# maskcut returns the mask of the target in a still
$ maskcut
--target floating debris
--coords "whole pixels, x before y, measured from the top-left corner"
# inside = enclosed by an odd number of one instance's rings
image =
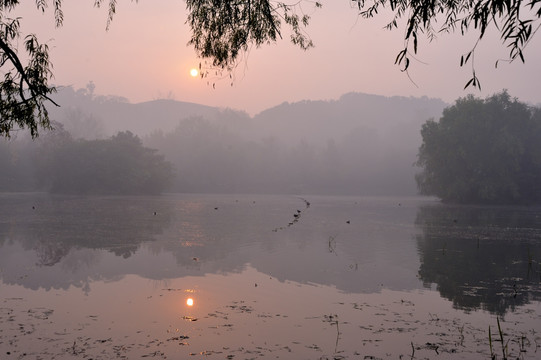
[[[290,227],[294,225],[300,220],[302,211],[300,209],[296,209],[296,211],[293,215],[293,219],[288,223],[287,227]],[[277,232],[284,229],[284,227],[279,227],[272,229],[272,232]],[[310,205],[310,203],[306,200],[302,198],[299,198],[304,201],[306,206],[306,210]]]
[[[182,319],[193,322],[195,321],[199,321],[197,320],[199,319],[191,316],[183,316]]]

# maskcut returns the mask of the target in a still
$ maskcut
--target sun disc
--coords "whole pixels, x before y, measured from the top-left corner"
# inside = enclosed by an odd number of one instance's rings
[[[192,298],[188,298],[186,302],[187,305],[189,306],[193,306],[194,304],[194,300]]]
[[[193,78],[194,77],[198,76],[199,73],[197,69],[193,68],[190,70],[190,74]]]

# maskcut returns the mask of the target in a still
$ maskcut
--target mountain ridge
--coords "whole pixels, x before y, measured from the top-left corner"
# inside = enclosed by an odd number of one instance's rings
[[[323,126],[333,134],[338,133],[328,128],[329,120],[336,120],[349,127],[365,124],[375,125],[374,120],[386,121],[393,115],[392,108],[399,108],[397,115],[409,115],[408,120],[417,115],[417,123],[424,122],[429,118],[441,115],[441,111],[448,105],[440,99],[424,97],[383,96],[358,92],[351,92],[344,94],[337,99],[325,100],[304,100],[293,102],[284,102],[266,109],[252,116],[242,110],[204,105],[196,103],[169,99],[158,99],[135,103],[127,102],[125,98],[110,96],[97,96],[85,89],[74,90],[70,87],[64,87],[53,99],[61,104],[61,108],[52,108],[51,118],[62,123],[69,122],[74,110],[101,122],[106,136],[110,136],[119,131],[129,130],[142,137],[156,131],[171,132],[182,120],[192,117],[203,117],[210,121],[219,121],[226,113],[228,118],[237,117],[245,122],[238,126],[249,126],[245,121],[250,120],[257,126],[264,126],[272,137],[276,131],[270,124],[284,123],[280,119],[306,124],[306,118],[314,125]],[[401,123],[405,120],[396,119]]]

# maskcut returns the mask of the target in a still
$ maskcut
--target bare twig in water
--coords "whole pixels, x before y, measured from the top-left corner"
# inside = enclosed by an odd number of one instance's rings
[[[329,236],[328,244],[329,252],[334,254],[337,255],[336,250],[336,242],[335,237],[331,236]]]
[[[497,317],[497,322],[500,339],[500,340],[502,344],[502,355],[504,360],[508,359],[507,358],[506,353],[507,344],[504,344],[503,332],[500,325],[499,317]]]
[[[299,198],[305,203],[305,207],[308,208],[309,208],[311,204],[310,203],[310,202],[305,199],[301,197]]]
[[[335,346],[334,353],[336,353],[337,352],[340,335],[339,326],[338,315],[334,314],[336,315],[330,314],[332,315],[324,315],[324,321],[328,321],[331,325],[332,324],[336,325],[336,328],[337,332]]]
[[[521,335],[519,342],[520,350],[520,352],[521,354],[526,352],[527,351],[525,347],[526,346],[525,341],[529,344],[527,345],[531,345],[531,344],[529,340],[525,335]]]
[[[337,334],[335,346],[335,351],[334,351],[336,354],[338,345],[340,333],[339,329],[338,318],[335,322],[336,327],[337,331]]]
[[[490,349],[491,359],[495,359],[495,355],[493,351],[492,340],[491,329],[490,325],[488,331],[489,341],[489,345]]]
[[[464,346],[464,338],[465,340],[464,331],[464,325],[462,325],[462,326],[458,328],[460,336],[459,335],[460,341],[460,346]]]

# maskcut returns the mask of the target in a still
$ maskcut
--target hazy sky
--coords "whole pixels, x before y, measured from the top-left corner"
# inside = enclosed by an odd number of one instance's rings
[[[252,50],[235,72],[232,87],[229,80],[203,80],[191,77],[189,71],[200,63],[192,48],[187,46],[190,34],[186,21],[185,3],[181,0],[141,0],[137,3],[125,0],[118,0],[116,16],[109,31],[105,31],[107,8],[95,9],[92,1],[63,1],[65,19],[62,28],[55,28],[52,8],[42,14],[35,7],[35,1],[29,1],[17,8],[11,16],[22,16],[23,31],[37,33],[42,41],[47,41],[50,47],[55,76],[54,83],[58,85],[72,85],[76,88],[84,87],[89,81],[93,81],[98,94],[123,96],[134,102],[165,98],[244,110],[252,114],[286,101],[335,99],[345,93],[352,91],[383,95],[420,96],[437,97],[449,102],[470,92],[483,97],[507,88],[512,96],[531,103],[541,103],[541,72],[538,66],[541,62],[541,37],[534,38],[526,52],[526,64],[501,62],[496,70],[493,63],[509,54],[496,36],[480,43],[475,60],[476,69],[483,88],[482,93],[474,89],[462,90],[470,75],[470,68],[459,67],[460,56],[473,47],[475,38],[444,35],[433,43],[421,38],[418,59],[423,62],[412,62],[410,74],[416,86],[393,62],[403,43],[403,30],[388,31],[381,28],[390,17],[383,15],[374,20],[359,19],[349,0],[323,0],[323,9],[313,10],[306,2],[305,11],[312,14],[312,23],[308,30],[317,47],[305,52],[288,42],[289,34],[284,32],[284,40],[276,44]]]

